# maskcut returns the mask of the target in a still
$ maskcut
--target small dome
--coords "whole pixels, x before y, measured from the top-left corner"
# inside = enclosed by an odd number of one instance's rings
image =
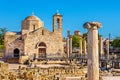
[[[37,20],[41,21],[37,16],[33,15],[26,17],[25,20]]]

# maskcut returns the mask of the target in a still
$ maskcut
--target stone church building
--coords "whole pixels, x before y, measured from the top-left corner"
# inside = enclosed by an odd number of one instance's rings
[[[5,52],[4,57],[7,58],[19,58],[23,56],[34,57],[32,56],[39,58],[45,58],[50,56],[51,55],[56,55],[61,56],[63,53],[63,45],[62,38],[63,40],[62,33],[62,15],[59,15],[61,14],[57,12],[54,16],[53,14],[53,30],[52,32],[48,30],[44,27],[44,25],[43,21],[39,20],[41,19],[34,15],[32,15],[27,17],[22,21],[22,25],[21,32],[6,32],[5,36],[4,37],[5,41],[4,39],[5,45]]]

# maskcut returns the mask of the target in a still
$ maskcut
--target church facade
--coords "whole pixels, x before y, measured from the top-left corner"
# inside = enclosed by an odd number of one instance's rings
[[[34,56],[38,58],[45,58],[50,56],[51,55],[55,55],[62,56],[63,54],[63,45],[62,38],[63,40],[62,33],[62,15],[59,14],[59,13],[55,13],[57,14],[53,15],[53,30],[52,32],[48,30],[44,27],[44,25],[43,21],[40,20],[37,16],[33,15],[26,17],[22,22],[22,27],[21,32],[6,32],[5,36],[4,37],[5,54],[4,55],[5,58],[20,58],[22,56],[27,56],[31,57],[31,56],[33,57]]]

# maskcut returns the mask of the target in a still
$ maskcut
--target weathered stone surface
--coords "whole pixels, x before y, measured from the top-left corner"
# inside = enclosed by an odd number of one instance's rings
[[[35,57],[37,58],[41,56],[42,57],[48,57],[53,54],[59,55],[58,54],[61,56],[63,55],[63,45],[62,38],[63,40],[62,35],[62,16],[57,14],[56,13],[53,17],[53,32],[51,32],[45,28],[44,29],[44,24],[39,18],[34,15],[29,16],[22,21],[22,31],[18,33],[16,32],[7,32],[5,35],[4,41],[5,43],[5,52],[4,57],[6,58],[10,57],[8,58],[14,58],[16,56],[15,53],[17,53],[17,58],[18,57],[22,56],[26,55],[24,56],[29,56],[29,58],[33,58]],[[58,22],[58,25],[55,23]],[[17,48],[17,52],[15,51]]]
[[[98,55],[99,57],[98,50],[98,30],[97,29],[101,27],[101,24],[98,22],[88,22],[84,24],[84,27],[88,29],[88,73],[87,77],[88,75],[88,80],[99,80],[99,60],[98,62],[99,58]]]
[[[69,42],[69,53],[72,54],[72,37],[70,37]]]
[[[8,70],[8,64],[3,62],[0,62],[0,80],[7,80],[8,78],[9,71]]]
[[[20,56],[19,61],[19,63],[23,64],[25,61],[29,59],[29,56]]]
[[[84,46],[83,47],[83,51],[84,55],[87,55],[87,48],[86,39],[84,37],[83,42]]]
[[[101,58],[103,55],[103,43],[102,36],[99,36],[99,52]]]
[[[82,47],[83,49],[82,40],[80,40],[79,47],[79,52],[82,56],[82,50],[83,52]]]
[[[11,63],[19,63],[19,59],[17,58],[8,58],[7,57],[6,62]]]
[[[41,80],[55,80],[59,78],[61,80],[77,80],[75,79],[80,80],[81,78],[81,76],[85,76],[85,73],[83,72],[84,70],[79,68],[78,66],[71,66],[67,67],[66,65],[66,67],[62,67],[56,66],[45,68],[36,68],[38,67],[34,68],[28,68],[20,66],[19,65],[19,70],[11,70],[13,71],[8,73],[10,74],[8,75],[10,80],[14,80],[18,79],[22,80],[20,79],[27,80],[38,80],[36,79]]]
[[[69,45],[70,47],[69,42],[69,38],[67,38],[66,42],[67,40],[66,45],[66,47],[67,51],[66,49],[67,53],[67,56],[69,59],[70,55],[69,50],[70,52],[69,48],[70,50]]]
[[[105,41],[105,46],[106,52],[105,52],[108,60],[109,58],[109,40],[107,38]]]

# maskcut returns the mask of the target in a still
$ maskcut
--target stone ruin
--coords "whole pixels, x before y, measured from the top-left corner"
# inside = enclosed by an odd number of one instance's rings
[[[13,77],[9,78],[11,79],[15,78],[13,79],[18,79],[33,80],[66,80],[66,77],[72,77],[85,76],[85,74],[84,70],[79,68],[79,67],[76,66],[72,67],[74,66],[63,67],[59,67],[55,66],[57,67],[53,66],[55,67],[42,68],[38,67],[32,68],[27,68],[19,66],[19,70],[16,70],[12,73],[8,73]]]
[[[102,72],[99,72],[98,51],[98,31],[97,29],[101,27],[101,24],[97,22],[88,22],[84,24],[84,27],[88,29],[88,48],[89,46],[88,53],[88,67],[87,67],[88,69],[84,70],[84,68],[83,68],[79,65],[80,66],[74,65],[69,65],[62,67],[55,66],[53,67],[43,68],[35,66],[31,67],[23,67],[19,66],[19,69],[15,70],[12,70],[8,71],[8,64],[6,63],[0,63],[0,80],[18,80],[16,79],[23,80],[69,80],[67,77],[80,77],[77,79],[71,78],[70,80],[99,80],[103,80],[101,76],[100,78],[99,74],[102,74]],[[67,51],[67,57],[69,57],[69,52],[72,52],[68,50]],[[102,54],[102,49],[100,53]],[[70,38],[70,42],[71,44],[71,40]],[[72,45],[68,45],[66,46],[70,46]],[[88,70],[88,72],[86,71]],[[69,43],[69,40],[68,41]]]
[[[19,66],[19,69],[10,69],[9,71],[8,67],[8,63],[6,63],[0,62],[0,80],[87,80],[87,77],[86,72],[87,74],[87,69],[84,68],[80,66],[75,66],[71,65],[62,67],[64,66],[54,66],[45,68],[44,66],[44,68],[40,67],[33,67],[35,68],[27,67]],[[101,78],[100,76],[100,80],[102,80]]]
[[[8,78],[9,72],[8,67],[8,63],[0,62],[0,80],[4,80],[2,79],[7,80]]]

